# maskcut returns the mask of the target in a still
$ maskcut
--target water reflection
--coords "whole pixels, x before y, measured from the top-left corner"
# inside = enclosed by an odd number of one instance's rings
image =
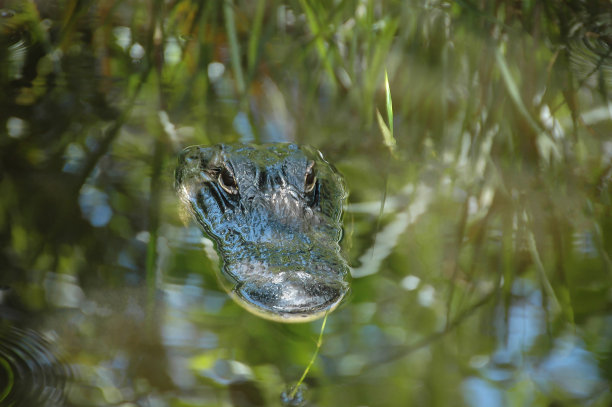
[[[99,406],[278,406],[311,357],[321,325],[315,321],[290,327],[253,316],[229,299],[215,275],[219,262],[214,245],[196,228],[183,228],[171,186],[177,151],[188,145],[287,140],[321,149],[345,177],[350,190],[341,245],[354,274],[351,296],[330,315],[320,352],[307,378],[309,390],[290,402],[316,406],[611,405],[612,367],[611,277],[612,273],[612,106],[610,102],[612,17],[609,0],[475,1],[335,1],[332,8],[314,1],[136,1],[0,0],[0,341],[0,404]],[[395,150],[390,155],[376,123],[376,110],[394,130]],[[386,98],[385,77],[392,97]]]
[[[497,327],[498,348],[489,356],[471,358],[472,367],[478,371],[478,375],[465,378],[462,386],[467,403],[472,406],[504,406],[518,402],[519,405],[538,405],[537,393],[542,393],[553,399],[577,401],[583,403],[592,403],[602,396],[607,389],[607,381],[602,376],[598,366],[597,357],[590,351],[585,348],[584,342],[578,333],[566,332],[553,339],[546,335],[547,328],[547,312],[542,300],[542,293],[530,282],[523,280],[517,280],[514,286],[513,293],[516,298],[509,310],[506,324],[503,310],[500,310]],[[549,341],[553,342],[549,353],[541,355],[537,349]]]

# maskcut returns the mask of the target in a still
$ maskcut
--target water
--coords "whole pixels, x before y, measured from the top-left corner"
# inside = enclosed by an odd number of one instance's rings
[[[336,2],[328,8],[312,2],[77,2],[0,2],[0,240],[0,406],[283,406],[442,406],[610,406],[612,369],[611,278],[612,266],[612,111],[609,99],[609,31],[611,10],[608,2],[435,2]],[[281,140],[317,146],[345,177],[350,193],[345,209],[343,251],[352,269],[351,293],[328,318],[319,355],[295,399],[287,397],[314,353],[322,321],[291,325],[265,320],[246,312],[227,295],[215,272],[214,249],[181,211],[173,185],[178,153],[187,145]],[[384,83],[386,69],[390,84],[395,150],[385,144],[375,111],[390,126]]]
[[[45,338],[38,332],[28,329],[21,329],[14,327],[5,327],[0,334],[0,382],[2,386],[0,390],[0,402],[4,405],[38,405],[59,406],[64,405],[66,398],[66,382],[75,376],[69,367],[62,361],[54,348],[53,341]]]

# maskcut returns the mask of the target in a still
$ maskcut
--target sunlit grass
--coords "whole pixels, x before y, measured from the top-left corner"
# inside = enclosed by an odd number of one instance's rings
[[[377,115],[377,120],[383,139],[384,144],[389,150],[393,155],[396,147],[396,141],[393,135],[393,113],[391,93],[389,86],[388,76],[385,71],[385,87],[386,101],[387,119],[387,123],[385,123],[379,110],[376,111]]]

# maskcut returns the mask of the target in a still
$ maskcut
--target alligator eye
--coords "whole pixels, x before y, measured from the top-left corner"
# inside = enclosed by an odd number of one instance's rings
[[[316,172],[314,167],[315,163],[314,161],[311,161],[308,166],[305,174],[304,191],[307,193],[311,192],[314,188],[316,184],[317,179],[316,176]]]
[[[227,192],[231,194],[236,194],[238,191],[237,183],[233,175],[230,170],[226,166],[219,172],[218,179],[219,185]]]

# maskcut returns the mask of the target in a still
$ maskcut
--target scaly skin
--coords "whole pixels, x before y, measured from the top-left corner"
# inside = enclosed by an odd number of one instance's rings
[[[311,147],[277,143],[264,145],[222,144],[210,147],[196,146],[186,148],[180,156],[176,176],[176,189],[181,200],[207,236],[213,240],[221,261],[220,270],[231,284],[230,294],[246,309],[265,318],[287,322],[302,322],[319,318],[336,307],[349,290],[349,268],[341,253],[339,243],[342,233],[341,217],[346,191],[342,177],[322,156],[319,151]]]

